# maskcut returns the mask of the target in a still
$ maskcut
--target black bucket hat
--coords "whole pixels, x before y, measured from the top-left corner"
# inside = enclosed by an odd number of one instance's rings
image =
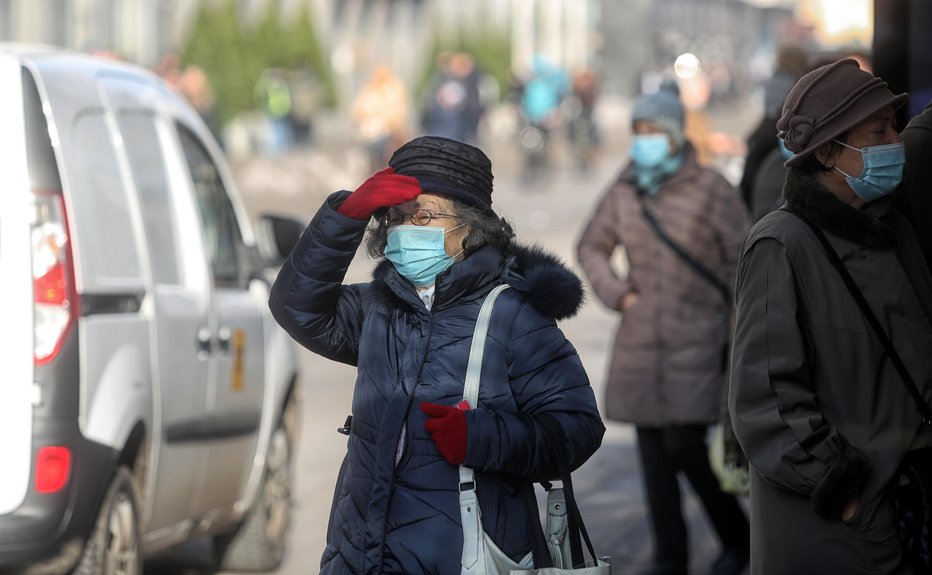
[[[396,173],[416,178],[424,191],[450,197],[491,212],[493,183],[493,175],[491,169],[491,162],[484,152],[476,147],[453,139],[437,136],[421,136],[406,143],[395,151],[389,161],[389,165]]]

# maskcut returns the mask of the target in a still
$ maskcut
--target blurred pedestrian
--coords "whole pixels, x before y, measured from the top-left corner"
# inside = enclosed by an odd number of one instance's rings
[[[176,90],[180,90],[180,81],[182,74],[181,57],[176,51],[168,51],[163,54],[153,69],[153,72],[157,74],[162,80],[172,88]]]
[[[567,131],[578,169],[586,171],[592,166],[600,140],[600,135],[594,114],[598,94],[599,82],[596,72],[587,68],[578,70],[572,75],[572,89],[570,97],[567,99],[568,119]]]
[[[288,84],[292,102],[289,118],[294,136],[294,144],[301,147],[309,147],[313,142],[313,135],[314,123],[323,98],[323,90],[317,77],[307,60],[301,60],[290,73],[288,79]]]
[[[478,128],[484,109],[480,94],[480,74],[472,56],[465,52],[441,53],[437,60],[437,71],[430,90],[430,96],[424,107],[422,122],[423,134],[440,136],[474,144],[477,138]]]
[[[292,101],[286,71],[278,69],[266,69],[261,74],[254,88],[254,99],[259,109],[263,112],[265,121],[264,152],[274,155],[283,153],[291,149],[294,140],[294,136],[291,122],[289,118],[292,110]]]
[[[751,208],[754,182],[758,171],[767,156],[778,147],[776,123],[782,113],[784,99],[798,79],[809,70],[808,63],[808,52],[802,47],[795,44],[786,44],[778,47],[775,71],[764,86],[764,115],[747,138],[747,152],[739,187],[740,193],[746,204]]]
[[[177,87],[196,111],[214,136],[219,140],[220,136],[214,112],[215,101],[212,87],[204,70],[199,66],[192,64],[185,67],[177,81]]]
[[[779,208],[783,204],[782,191],[787,169],[784,164],[793,154],[786,149],[782,139],[776,138],[778,142],[778,146],[767,154],[757,169],[748,195],[749,208],[753,221],[758,221],[769,212]]]
[[[353,192],[337,192],[326,200],[286,262],[273,286],[270,303],[275,318],[299,343],[326,358],[358,366],[347,455],[337,486],[321,573],[459,573],[464,535],[460,517],[458,465],[474,469],[485,532],[513,561],[530,561],[529,511],[525,497],[533,482],[559,476],[556,450],[539,417],[545,413],[557,419],[565,432],[571,468],[581,466],[599,447],[604,430],[589,381],[575,350],[555,322],[576,313],[582,301],[582,282],[553,256],[515,242],[510,224],[492,210],[492,165],[481,149],[446,138],[423,136],[404,144],[390,157],[390,168],[377,172]],[[477,405],[459,407],[476,314],[489,291],[503,284],[509,285],[496,302],[489,328]],[[377,218],[368,230],[367,252],[380,259],[370,283],[341,284],[373,214]]]
[[[707,427],[719,420],[724,380],[723,372],[730,310],[724,291],[731,285],[740,245],[750,223],[745,209],[731,185],[719,173],[698,165],[693,145],[684,138],[684,108],[670,84],[660,91],[639,96],[632,106],[631,125],[634,133],[630,162],[600,200],[576,247],[579,263],[601,303],[624,316],[614,339],[606,392],[606,417],[635,425],[654,546],[654,563],[648,574],[686,574],[689,561],[687,528],[682,513],[678,473],[683,472],[698,495],[724,548],[709,572],[716,575],[741,573],[748,561],[749,523],[735,496],[723,492],[709,464],[706,442]],[[616,251],[624,251],[628,261],[627,273],[620,273],[611,265]]]
[[[735,433],[751,465],[751,570],[753,574],[846,573],[914,573],[903,563],[890,500],[901,459],[912,450],[932,446],[932,428],[922,423],[919,410],[894,364],[898,355],[926,399],[932,391],[928,375],[932,372],[932,280],[909,221],[892,208],[889,193],[900,183],[905,152],[894,117],[907,96],[892,94],[884,81],[859,68],[856,61],[847,58],[818,68],[800,78],[787,96],[777,128],[792,156],[783,192],[787,209],[773,211],[753,226],[743,247],[738,270],[736,298],[737,310],[729,404]],[[873,314],[892,344],[893,353],[888,352],[866,318]],[[859,290],[870,312],[864,312],[853,293]],[[840,269],[851,275],[854,291],[845,284]]]
[[[910,220],[917,234],[929,268],[932,269],[932,224],[932,195],[929,188],[932,181],[932,101],[930,101],[921,114],[911,120],[902,133],[906,156],[903,185],[897,190],[895,197],[902,211]]]
[[[571,86],[568,74],[562,69],[542,55],[534,55],[531,76],[522,84],[520,110],[523,124],[519,131],[519,142],[525,157],[525,168],[524,175],[531,179],[543,174],[548,166],[548,152],[551,133],[561,125],[563,119],[560,113],[563,100],[570,92]]]
[[[407,90],[401,81],[387,65],[379,65],[374,69],[367,82],[360,90],[352,102],[351,111],[369,158],[371,171],[384,166],[393,150],[403,143],[408,130],[410,100]]]

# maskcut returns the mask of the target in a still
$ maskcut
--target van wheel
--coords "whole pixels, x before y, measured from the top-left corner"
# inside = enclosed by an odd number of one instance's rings
[[[138,492],[129,470],[124,466],[119,466],[106,494],[93,530],[85,546],[80,562],[75,570],[73,575],[142,575],[142,567],[140,543],[139,502]]]
[[[292,462],[291,443],[284,426],[280,424],[272,436],[267,459],[264,480],[257,500],[246,519],[234,533],[215,537],[214,546],[218,566],[223,570],[242,571],[267,571],[276,569],[283,559],[291,517]]]

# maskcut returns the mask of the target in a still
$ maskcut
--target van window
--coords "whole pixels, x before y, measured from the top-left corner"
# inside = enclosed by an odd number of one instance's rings
[[[154,283],[159,284],[179,284],[179,272],[176,227],[163,153],[154,119],[150,114],[143,112],[124,112],[119,115],[118,120],[136,188],[139,195],[149,251]]]
[[[122,179],[112,137],[107,125],[103,111],[94,110],[83,113],[76,117],[73,128],[74,161],[69,163],[73,197],[72,208],[81,255],[79,259],[86,290],[110,290],[124,288],[128,285],[139,285],[141,278],[127,190]]]
[[[201,219],[207,252],[215,285],[220,286],[236,286],[241,284],[241,264],[238,257],[242,243],[242,238],[233,206],[224,186],[217,168],[198,137],[182,125],[177,124],[182,147],[193,184],[199,213]]]

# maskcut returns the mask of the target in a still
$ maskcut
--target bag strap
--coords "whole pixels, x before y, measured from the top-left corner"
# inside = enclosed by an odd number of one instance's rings
[[[478,392],[486,338],[493,308],[495,301],[501,292],[510,287],[507,283],[496,287],[488,293],[481,307],[477,318],[470,350],[464,386],[463,399],[467,401],[471,408],[478,407]],[[474,474],[471,468],[459,465],[460,491],[474,488]]]
[[[493,308],[495,301],[501,292],[510,287],[507,283],[496,287],[488,293],[477,316],[469,357],[464,385],[463,399],[467,400],[472,408],[478,407],[478,393],[480,382],[480,378],[486,338]]]
[[[669,236],[665,229],[661,226],[659,222],[647,207],[642,199],[640,203],[642,215],[660,239],[665,243],[688,265],[699,275],[719,291],[726,305],[729,306],[732,299],[731,292],[725,283],[720,280],[714,273],[694,256]]]
[[[821,244],[828,259],[836,269],[865,317],[878,338],[917,406],[923,423],[932,426],[932,410],[925,401],[895,348],[885,331],[844,264],[825,236],[821,229],[801,213],[785,205],[780,208],[792,214],[807,224]]]
[[[586,561],[581,543],[585,541],[586,547],[593,562],[597,562],[597,557],[577,504],[575,497],[566,449],[566,438],[563,428],[552,415],[545,413],[536,416],[543,425],[553,446],[560,473],[567,509],[567,517],[568,527],[566,536],[569,537],[572,562],[574,568],[586,567]]]

